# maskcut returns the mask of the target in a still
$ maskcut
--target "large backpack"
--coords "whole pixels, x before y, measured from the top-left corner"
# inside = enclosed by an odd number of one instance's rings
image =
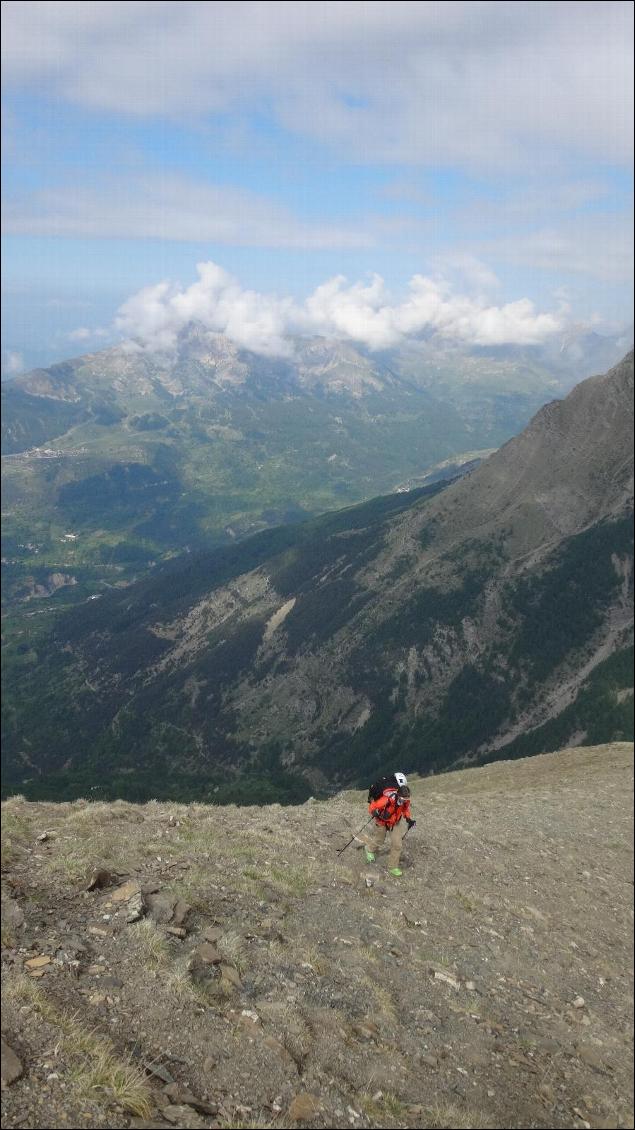
[[[370,786],[368,794],[368,803],[379,799],[382,795],[384,790],[388,788],[398,788],[398,784],[395,775],[393,774],[379,779]]]

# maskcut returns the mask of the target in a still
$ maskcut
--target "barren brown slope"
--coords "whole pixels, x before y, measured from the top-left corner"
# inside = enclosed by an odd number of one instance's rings
[[[475,538],[483,540],[504,531],[507,552],[513,561],[538,550],[542,556],[555,544],[595,523],[633,508],[633,352],[607,373],[581,382],[565,399],[551,402],[538,412],[524,431],[504,445],[473,473],[455,484],[422,510],[416,522],[408,514],[395,524],[395,542],[401,535],[416,540],[422,527],[428,527],[434,548],[421,559],[433,561],[442,551]]]
[[[487,1127],[631,1127],[632,744],[577,749],[425,779],[412,786],[417,827],[408,837],[405,873],[399,882],[388,876],[383,856],[369,869],[353,846],[339,859],[334,850],[367,818],[363,793],[348,793],[293,809],[113,804],[29,804],[16,797],[4,805],[3,914],[4,1035],[24,1071],[4,1094],[6,1126]],[[87,891],[93,866],[110,870],[112,885]]]

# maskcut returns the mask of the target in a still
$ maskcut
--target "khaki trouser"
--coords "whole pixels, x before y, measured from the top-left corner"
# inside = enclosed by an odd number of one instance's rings
[[[402,818],[389,830],[390,846],[388,865],[390,869],[398,867],[401,855],[402,843],[407,827],[406,821]],[[387,830],[385,826],[375,823],[367,841],[367,849],[373,853],[384,844]]]

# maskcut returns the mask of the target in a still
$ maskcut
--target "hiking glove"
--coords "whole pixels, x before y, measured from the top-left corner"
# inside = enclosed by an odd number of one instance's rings
[[[407,819],[408,828],[410,829],[414,827],[416,825],[416,821],[415,820]]]

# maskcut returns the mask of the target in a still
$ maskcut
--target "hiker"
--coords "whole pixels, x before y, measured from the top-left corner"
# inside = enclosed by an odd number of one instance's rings
[[[407,785],[407,777],[402,773],[395,773],[392,778],[384,778],[369,789],[369,811],[374,821],[374,827],[366,846],[366,860],[370,863],[375,862],[375,852],[384,842],[387,830],[390,834],[390,847],[388,863],[390,873],[398,878],[403,873],[399,866],[403,838],[406,833],[405,824],[409,829],[415,826],[415,821],[411,818],[410,801],[410,790]]]

